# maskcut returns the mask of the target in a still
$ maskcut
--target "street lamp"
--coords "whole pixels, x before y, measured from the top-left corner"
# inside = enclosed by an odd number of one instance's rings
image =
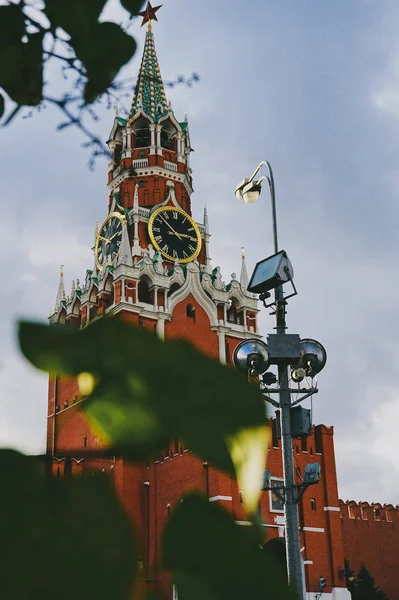
[[[292,407],[318,391],[316,387],[291,390],[289,386],[289,365],[291,369],[291,377],[294,382],[300,382],[307,376],[313,377],[325,366],[326,356],[324,348],[314,340],[300,340],[299,335],[286,335],[286,305],[288,296],[284,297],[283,284],[290,281],[296,295],[296,291],[293,281],[293,269],[286,253],[278,248],[275,188],[272,168],[268,161],[262,161],[251,177],[240,182],[236,187],[235,194],[237,198],[248,203],[253,203],[259,198],[263,181],[268,181],[271,200],[274,250],[274,255],[257,263],[247,290],[260,294],[260,299],[267,306],[274,306],[276,318],[276,334],[269,335],[267,345],[257,340],[253,340],[256,344],[265,346],[260,352],[264,360],[256,357],[256,346],[251,347],[251,340],[240,343],[240,349],[234,355],[234,363],[238,369],[252,376],[256,373],[260,376],[263,383],[266,387],[271,379],[257,367],[262,364],[265,371],[270,363],[278,366],[278,389],[263,387],[265,400],[280,409],[283,468],[283,486],[279,490],[273,487],[273,491],[284,500],[287,566],[289,584],[293,586],[297,595],[301,600],[305,597],[300,546],[297,503],[308,485],[317,483],[320,474],[319,467],[307,465],[307,480],[298,486],[295,482],[292,440],[293,436],[291,420],[295,418],[294,411],[307,411],[298,407]],[[257,174],[263,166],[267,166],[268,174],[255,181]],[[291,403],[291,392],[301,393],[301,399]],[[267,305],[265,301],[270,295],[274,288],[274,302]],[[278,402],[268,396],[278,392]],[[264,481],[263,489],[271,489]],[[299,494],[296,488],[301,488]],[[249,355],[245,361],[247,351]]]

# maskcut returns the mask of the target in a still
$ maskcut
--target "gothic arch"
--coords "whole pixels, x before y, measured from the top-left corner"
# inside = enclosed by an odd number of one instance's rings
[[[173,312],[176,305],[186,299],[189,295],[191,293],[200,306],[204,309],[209,319],[211,327],[217,327],[218,325],[216,306],[203,289],[200,282],[200,274],[198,264],[194,263],[188,263],[187,268],[185,284],[178,290],[170,296],[169,305],[169,311],[173,317]]]

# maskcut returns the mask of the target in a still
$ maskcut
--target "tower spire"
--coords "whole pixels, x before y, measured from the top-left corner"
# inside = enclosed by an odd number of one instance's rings
[[[245,250],[243,246],[242,248],[242,262],[241,266],[240,283],[242,289],[245,294],[246,294],[249,281],[246,264],[245,259]]]
[[[60,268],[60,279],[57,294],[54,310],[54,312],[57,312],[60,307],[62,300],[63,302],[66,298],[64,283],[64,274],[63,270],[65,265],[61,265]]]
[[[155,122],[161,115],[168,110],[168,106],[154,43],[154,37],[152,31],[151,20],[157,20],[155,13],[162,6],[152,7],[149,1],[145,11],[139,13],[143,18],[142,26],[148,22],[148,26],[142,59],[136,84],[131,107],[130,116],[133,116],[139,108]]]

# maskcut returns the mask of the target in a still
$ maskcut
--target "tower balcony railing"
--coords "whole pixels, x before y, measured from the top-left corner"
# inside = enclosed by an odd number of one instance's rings
[[[134,159],[132,162],[133,169],[134,168],[144,168],[148,167],[148,158],[142,158],[138,159]]]
[[[177,164],[173,163],[174,162],[166,161],[165,159],[164,163],[164,167],[168,170],[172,171],[177,172]]]

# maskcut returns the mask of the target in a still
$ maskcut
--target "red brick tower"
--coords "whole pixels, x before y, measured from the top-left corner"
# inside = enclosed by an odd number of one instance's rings
[[[202,351],[223,363],[230,363],[235,346],[244,338],[260,338],[257,325],[257,299],[247,291],[248,277],[243,255],[239,281],[234,274],[227,285],[223,282],[220,267],[211,268],[209,249],[210,232],[205,208],[203,223],[194,223],[191,212],[192,176],[189,160],[191,149],[187,118],[179,122],[167,102],[158,63],[150,19],[148,26],[141,65],[129,117],[125,119],[116,114],[108,143],[111,154],[108,178],[109,197],[107,218],[101,227],[96,226],[94,252],[94,268],[87,270],[84,283],[73,282],[70,294],[66,295],[62,272],[55,306],[49,321],[80,328],[105,315],[117,315],[164,338],[182,337],[190,341]],[[176,440],[155,462],[141,466],[133,466],[122,458],[87,460],[82,457],[83,451],[101,449],[101,444],[81,417],[77,406],[82,400],[75,380],[53,377],[49,380],[47,451],[52,460],[54,474],[60,476],[97,470],[109,473],[127,510],[137,524],[141,540],[145,579],[171,599],[173,586],[157,569],[160,534],[170,510],[187,489],[196,488],[202,490],[212,502],[218,502],[231,511],[239,524],[247,524],[240,491],[235,481],[195,457]],[[339,579],[339,567],[343,567],[342,540],[334,457],[332,430],[320,425],[306,442],[294,446],[298,470],[298,482],[306,462],[320,461],[323,469],[323,482],[306,493],[300,505],[301,529],[306,587],[314,593],[319,592],[319,576],[326,577],[327,585],[323,597],[345,599],[344,582]],[[267,491],[262,497],[261,508],[265,531],[269,539],[284,539],[284,515],[278,497]],[[269,452],[268,468],[276,480],[282,477],[281,448],[275,438]]]

